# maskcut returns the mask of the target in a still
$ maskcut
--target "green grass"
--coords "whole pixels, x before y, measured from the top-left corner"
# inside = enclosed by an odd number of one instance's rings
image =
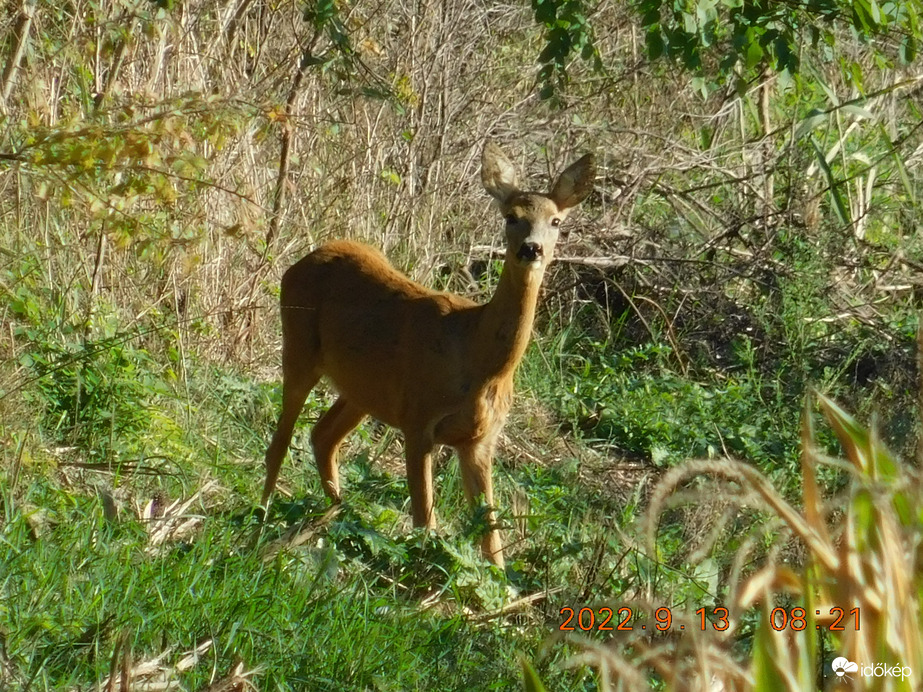
[[[724,579],[739,549],[755,536],[760,556],[773,544],[761,512],[738,513],[714,536],[705,535],[718,516],[665,512],[653,550],[645,544],[635,523],[657,476],[690,457],[719,458],[726,452],[759,465],[788,497],[798,498],[799,410],[808,383],[855,393],[844,375],[873,341],[851,331],[832,336],[803,318],[826,308],[808,284],[784,292],[783,313],[752,311],[765,340],[783,344],[774,358],[742,335],[729,345],[722,367],[696,356],[684,371],[672,343],[656,332],[640,340],[625,315],[613,316],[605,338],[593,337],[586,314],[537,336],[517,377],[518,402],[493,472],[508,549],[505,574],[484,562],[475,546],[484,521],[464,503],[455,458],[438,456],[436,483],[439,535],[411,530],[406,479],[390,470],[402,465],[399,437],[366,424],[350,437],[341,454],[345,504],[331,517],[311,457],[307,432],[331,399],[322,387],[311,394],[282,472],[282,488],[262,526],[252,513],[262,484],[262,457],[280,407],[280,386],[158,345],[158,336],[136,336],[103,329],[95,341],[22,327],[18,360],[25,387],[3,398],[13,420],[37,422],[32,429],[9,427],[14,443],[1,448],[3,467],[17,470],[0,480],[0,632],[11,689],[82,689],[100,683],[127,649],[136,665],[158,658],[185,689],[198,689],[241,665],[257,689],[520,689],[523,655],[550,689],[597,689],[596,672],[566,665],[581,638],[560,637],[561,607],[621,607],[655,595],[659,605],[690,609],[721,605],[728,593]],[[759,619],[751,612],[741,620],[736,654],[745,659]],[[613,462],[632,460],[643,470],[620,480],[612,473]],[[819,344],[844,350],[847,365],[829,366]],[[819,478],[832,491],[842,484],[838,471],[822,470]],[[886,401],[898,408],[908,395],[896,388]],[[46,308],[36,302],[21,318],[32,320]],[[524,462],[515,444],[526,443],[532,455]],[[820,431],[818,442],[832,450],[831,434]],[[202,654],[186,666],[181,661],[199,646]],[[893,331],[906,339],[907,325],[898,319]],[[595,631],[582,641],[607,641]],[[502,611],[523,596],[535,599]]]
[[[10,516],[5,530],[2,625],[6,635],[5,648],[20,673],[32,679],[33,689],[57,689],[90,684],[106,675],[114,633],[127,630],[134,655],[155,655],[166,648],[190,649],[208,638],[214,642],[208,661],[183,676],[183,683],[195,689],[207,681],[213,665],[227,669],[236,656],[260,669],[261,686],[277,689],[431,689],[438,680],[443,689],[482,689],[512,684],[517,673],[507,664],[516,648],[535,645],[535,634],[523,640],[501,626],[472,624],[464,615],[422,611],[402,583],[418,571],[410,560],[403,578],[390,584],[372,576],[356,557],[348,558],[333,546],[284,550],[266,562],[263,542],[250,547],[246,544],[254,529],[227,515],[207,513],[194,537],[151,553],[144,526],[136,520],[108,523],[91,497],[76,501],[50,492],[45,501],[58,501],[57,525],[36,539],[31,534],[24,514]],[[446,575],[441,587],[451,591],[455,581]]]
[[[252,513],[262,484],[262,457],[280,405],[278,384],[187,359],[181,378],[173,361],[162,367],[130,339],[50,349],[40,337],[19,359],[34,380],[21,396],[17,415],[40,421],[32,431],[16,430],[15,444],[2,448],[4,467],[19,470],[0,480],[3,515],[0,549],[0,630],[11,689],[74,689],[92,687],[108,675],[119,650],[129,650],[136,663],[159,657],[185,689],[197,689],[241,663],[258,689],[520,689],[520,655],[532,661],[549,689],[597,689],[596,673],[565,665],[577,640],[560,637],[561,607],[618,607],[654,593],[661,604],[691,609],[721,604],[727,589],[721,580],[748,537],[760,535],[761,514],[740,514],[716,537],[706,538],[694,515],[666,513],[651,553],[634,524],[653,481],[644,475],[613,482],[609,474],[612,458],[644,461],[653,476],[691,456],[718,458],[726,451],[759,464],[789,494],[795,494],[800,389],[787,386],[784,370],[767,371],[741,346],[728,370],[679,372],[671,347],[652,343],[632,347],[585,338],[577,320],[572,328],[539,336],[519,373],[520,402],[506,432],[537,450],[526,464],[501,451],[494,470],[508,549],[506,574],[482,561],[475,544],[484,523],[463,502],[456,460],[440,457],[435,481],[440,534],[410,530],[407,482],[392,469],[402,453],[394,435],[363,424],[343,448],[342,467],[345,504],[330,518],[310,453],[307,432],[330,399],[321,388],[311,394],[283,471],[282,483],[292,497],[278,496],[262,526]],[[758,620],[749,616],[740,625],[739,655],[744,657]],[[707,541],[705,559],[689,557],[690,545]],[[195,647],[205,647],[193,666],[179,664]],[[523,595],[536,599],[507,613],[501,610]],[[563,433],[573,440],[565,452],[556,441]],[[143,510],[151,501],[158,509],[149,517]],[[823,477],[836,487],[837,473]],[[587,641],[606,641],[597,631]]]
[[[309,455],[295,452],[282,477],[294,500],[277,499],[263,527],[251,515],[262,480],[263,435],[254,424],[269,431],[279,401],[276,385],[256,385],[230,373],[204,369],[189,383],[194,402],[159,389],[142,392],[145,416],[107,436],[110,466],[81,451],[50,452],[54,445],[83,442],[83,428],[72,428],[77,440],[50,425],[22,439],[26,448],[14,488],[12,476],[0,481],[3,515],[0,549],[0,625],[14,689],[59,689],[88,687],[107,676],[116,644],[124,637],[136,662],[164,654],[167,667],[208,639],[213,642],[201,662],[178,675],[185,689],[197,689],[241,659],[262,689],[501,689],[519,686],[518,654],[535,658],[554,627],[555,602],[480,620],[524,593],[567,586],[593,549],[592,507],[576,482],[576,466],[549,469],[499,466],[497,474],[506,520],[510,522],[508,499],[516,487],[525,486],[531,498],[530,538],[512,549],[509,578],[483,561],[476,547],[477,518],[464,506],[455,459],[441,466],[437,478],[438,513],[445,528],[440,537],[409,529],[406,483],[368,460],[381,446],[361,430],[344,455],[345,506],[328,524],[320,519],[327,508]],[[594,689],[593,675],[560,669],[568,647],[559,643],[538,665],[543,677],[571,689]],[[161,509],[190,496],[192,505],[149,520],[140,511],[152,499]],[[320,394],[308,406],[294,447],[305,446],[305,432],[325,400]],[[93,410],[94,398],[82,411],[87,420],[106,420],[106,406]],[[71,369],[61,368],[53,377],[64,391],[73,383]],[[284,536],[307,526],[310,539],[293,546]],[[102,379],[135,375],[114,363]],[[173,527],[159,544],[151,536],[163,526]],[[123,463],[127,451],[143,455],[141,463]],[[48,408],[71,399],[47,397]],[[557,599],[573,599],[575,588],[568,588]],[[6,448],[9,468],[17,449]]]

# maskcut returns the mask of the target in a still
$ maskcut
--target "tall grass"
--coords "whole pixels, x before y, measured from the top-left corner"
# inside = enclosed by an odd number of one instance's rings
[[[920,620],[923,615],[923,585],[918,567],[923,527],[920,512],[922,486],[918,468],[899,462],[881,441],[874,427],[866,430],[832,401],[819,395],[819,405],[842,446],[844,459],[830,457],[817,449],[811,407],[806,407],[802,423],[802,506],[792,506],[763,475],[747,464],[728,460],[692,462],[675,468],[659,482],[646,516],[647,543],[650,554],[657,552],[659,528],[668,510],[684,504],[710,504],[716,496],[722,504],[739,510],[750,506],[766,514],[773,527],[770,544],[759,533],[746,538],[735,551],[725,587],[708,591],[705,599],[669,606],[661,594],[628,602],[639,615],[632,633],[613,638],[607,646],[577,639],[583,650],[570,664],[590,664],[598,669],[602,690],[634,690],[654,676],[668,690],[719,690],[792,691],[835,689],[840,682],[849,682],[849,689],[908,691],[918,689],[923,659]],[[833,497],[825,498],[816,482],[819,468],[832,467],[849,477],[845,489]],[[748,634],[749,656],[741,656],[741,634]],[[701,478],[715,480],[703,500]],[[731,522],[712,534],[712,539],[726,535]],[[647,624],[647,632],[639,632],[639,621]]]

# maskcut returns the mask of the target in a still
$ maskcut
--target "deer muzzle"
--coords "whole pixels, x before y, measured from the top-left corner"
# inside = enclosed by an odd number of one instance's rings
[[[539,260],[543,255],[543,249],[541,244],[533,242],[524,242],[520,247],[516,255],[517,259],[527,262],[534,262]]]

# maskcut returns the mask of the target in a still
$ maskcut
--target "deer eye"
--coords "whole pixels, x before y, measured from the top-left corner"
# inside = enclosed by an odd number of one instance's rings
[[[505,218],[507,225],[514,225],[518,220],[516,216],[511,214],[505,217]]]
[[[556,227],[560,226],[561,222],[560,218],[555,217],[551,219],[551,226]]]

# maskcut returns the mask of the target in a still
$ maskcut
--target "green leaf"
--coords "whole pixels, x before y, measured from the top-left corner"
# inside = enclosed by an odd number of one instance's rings
[[[864,34],[870,34],[875,23],[873,19],[870,4],[865,0],[854,0],[853,5],[853,27]]]
[[[700,94],[703,100],[706,100],[708,96],[708,87],[705,78],[697,76],[692,79],[690,84],[693,90]]]
[[[387,168],[381,171],[380,176],[382,180],[398,187],[402,182],[401,177],[395,170]]]
[[[853,62],[850,68],[850,75],[854,84],[860,91],[864,93],[864,74],[861,67],[858,62]]]
[[[794,137],[797,140],[826,122],[829,116],[827,112],[815,108],[811,110],[805,118],[796,126]]]
[[[716,23],[719,19],[717,10],[712,2],[699,2],[696,8],[696,17],[698,25],[704,29],[706,27],[710,24]]]
[[[905,64],[910,64],[916,59],[918,52],[918,48],[916,36],[909,34],[902,41],[899,48],[899,54],[901,61]]]
[[[659,7],[649,10],[642,16],[641,21],[642,27],[648,27],[659,24],[661,17]]]
[[[798,62],[797,52],[793,50],[792,41],[791,36],[778,36],[773,42],[773,48],[776,60],[776,69],[781,72],[786,70],[790,72],[797,72]]]
[[[875,115],[863,107],[853,104],[848,104],[843,106],[841,110],[846,113],[857,116],[862,119],[873,120],[875,119]]]
[[[651,60],[655,60],[664,55],[666,48],[659,26],[655,26],[648,30],[646,37],[646,44],[648,56]]]
[[[541,63],[550,63],[555,60],[555,59],[558,54],[558,46],[549,41],[539,55],[538,60]]]
[[[815,138],[811,135],[811,141],[816,153],[818,164],[825,176],[830,190],[831,200],[838,219],[842,225],[847,225],[851,224],[849,212],[840,192],[839,185],[827,161],[824,153]]]
[[[745,63],[748,68],[752,68],[758,65],[762,59],[764,54],[763,49],[756,40],[752,40],[748,46],[746,52]]]
[[[533,8],[536,21],[550,27],[555,24],[558,9],[557,4],[552,0],[533,0]]]
[[[520,660],[524,681],[524,688],[526,692],[546,692],[546,688],[537,674],[529,660],[522,656]]]
[[[870,0],[869,7],[870,15],[875,25],[879,25],[882,21],[882,17],[881,12],[876,0]]]

